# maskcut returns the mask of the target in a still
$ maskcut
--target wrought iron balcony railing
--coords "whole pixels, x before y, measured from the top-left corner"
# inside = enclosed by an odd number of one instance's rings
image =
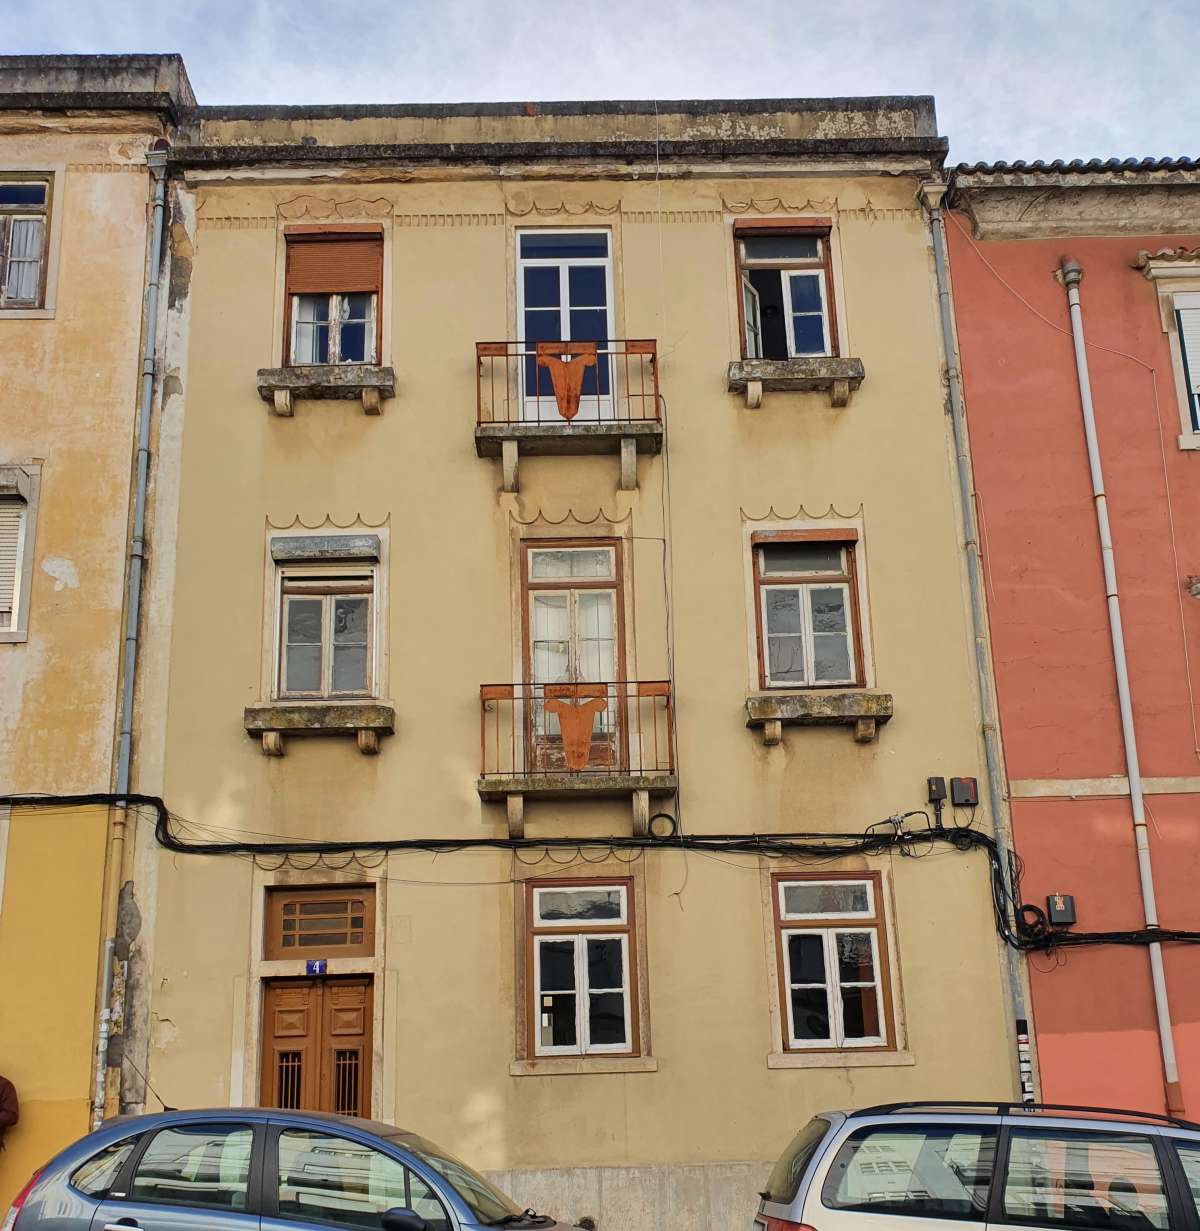
[[[481,686],[481,786],[489,780],[502,779],[551,786],[560,782],[586,789],[586,782],[609,789],[625,778],[635,788],[653,776],[674,774],[672,689],[668,681],[619,681],[540,684],[494,684]]]
[[[543,425],[564,428],[587,425],[658,424],[660,417],[656,342],[652,340],[611,340],[601,341],[477,342],[477,421],[479,425]]]

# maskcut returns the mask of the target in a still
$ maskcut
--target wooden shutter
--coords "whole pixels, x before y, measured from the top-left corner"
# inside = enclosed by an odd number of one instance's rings
[[[304,293],[369,292],[379,293],[382,283],[383,257],[383,240],[381,235],[372,233],[319,233],[287,236],[286,282],[288,295]]]
[[[16,592],[26,503],[18,499],[0,499],[0,629],[13,627],[13,616],[17,596]]]

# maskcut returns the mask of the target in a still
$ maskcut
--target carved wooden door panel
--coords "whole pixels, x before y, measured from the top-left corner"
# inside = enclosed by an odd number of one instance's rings
[[[371,1038],[373,991],[371,978],[360,977],[347,979],[285,980],[270,982],[264,986],[261,1094],[263,1105],[291,1110],[318,1110],[365,1117],[370,1116]]]

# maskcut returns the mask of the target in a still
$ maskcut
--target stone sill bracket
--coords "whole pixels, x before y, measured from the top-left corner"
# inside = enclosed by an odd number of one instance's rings
[[[632,816],[632,833],[634,837],[647,837],[649,833],[650,799],[650,791],[638,789],[631,792]],[[506,796],[506,820],[509,838],[518,839],[525,837],[524,818],[524,794],[514,793]]]
[[[299,400],[359,400],[366,415],[375,416],[382,414],[382,401],[395,397],[395,372],[391,367],[356,364],[317,365],[288,368],[260,369],[257,374],[257,387],[259,394],[276,417],[294,417],[294,403]]]
[[[782,726],[850,726],[856,743],[870,744],[877,739],[879,726],[893,717],[894,704],[892,694],[853,689],[836,691],[828,690],[801,693],[755,694],[746,700],[746,725],[751,728],[760,728],[764,746],[776,746],[782,741]]]
[[[730,363],[727,378],[728,392],[744,393],[747,409],[761,408],[764,393],[770,391],[809,392],[828,391],[831,407],[844,409],[849,403],[852,393],[860,387],[866,374],[861,359],[830,357],[809,357],[785,360],[738,360]]]
[[[293,736],[354,735],[359,752],[365,755],[378,755],[381,746],[380,737],[394,733],[395,710],[391,705],[378,703],[330,703],[316,702],[307,704],[284,703],[245,707],[244,726],[249,735],[260,737],[263,756],[281,757],[286,754],[286,739]]]

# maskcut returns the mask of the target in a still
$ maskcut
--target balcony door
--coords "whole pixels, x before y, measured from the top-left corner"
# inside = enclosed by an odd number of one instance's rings
[[[614,418],[611,357],[612,319],[612,271],[610,234],[604,230],[537,229],[517,231],[517,302],[521,350],[522,416],[529,422],[602,421]]]
[[[525,555],[526,648],[526,733],[535,772],[604,772],[625,769],[628,758],[623,718],[624,656],[623,594],[620,581],[619,546],[614,540],[585,543],[527,545]]]

